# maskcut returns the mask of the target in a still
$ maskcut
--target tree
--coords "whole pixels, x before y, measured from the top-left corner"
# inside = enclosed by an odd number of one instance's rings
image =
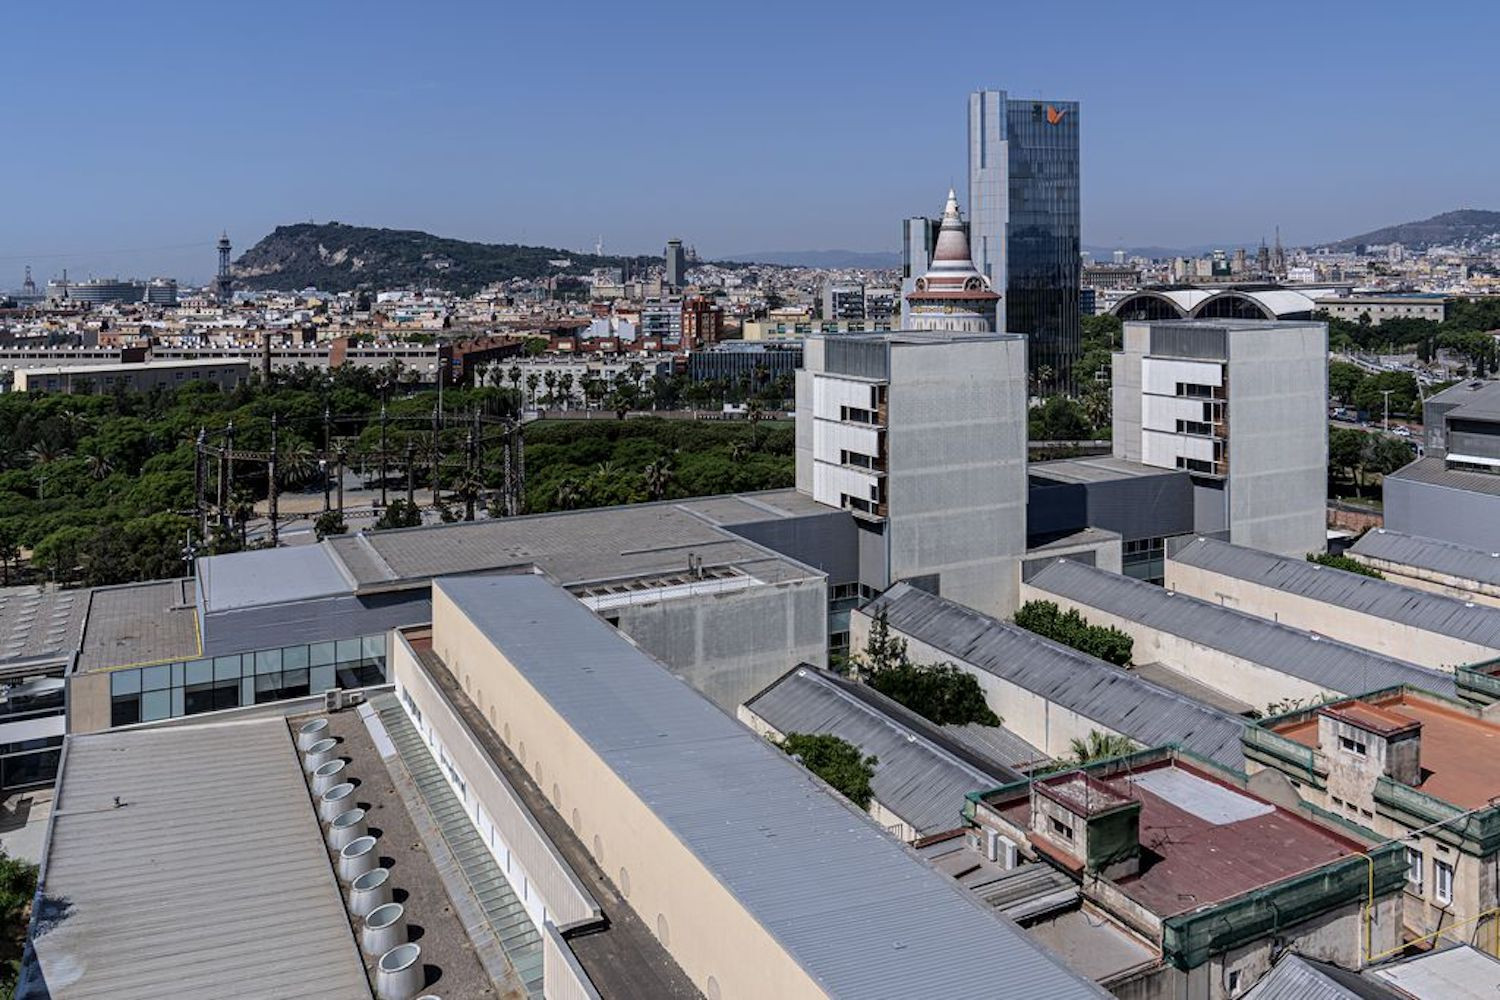
[[[1093,432],[1079,402],[1064,396],[1058,395],[1050,397],[1038,407],[1033,408],[1028,415],[1028,430],[1030,440],[1051,441],[1068,441],[1089,439]]]
[[[1137,744],[1126,736],[1106,733],[1096,729],[1090,731],[1086,739],[1073,738],[1070,742],[1070,762],[1081,766],[1097,761],[1126,755],[1134,751]]]
[[[523,372],[519,365],[512,364],[506,371],[506,376],[512,386],[514,392],[519,393],[521,383],[523,376]]]
[[[1353,404],[1357,388],[1368,378],[1363,369],[1349,362],[1333,361],[1328,365],[1328,381],[1330,395],[1346,405]]]
[[[321,513],[314,521],[314,530],[317,538],[321,540],[331,535],[339,535],[344,534],[348,531],[342,512],[335,510],[330,510]]]
[[[862,809],[868,809],[872,796],[871,783],[878,760],[875,756],[863,756],[856,746],[832,734],[807,734],[794,732],[773,743],[782,750],[797,759],[800,763]]]
[[[1129,666],[1133,651],[1133,639],[1119,628],[1090,625],[1076,608],[1063,612],[1055,602],[1034,600],[1025,603],[1014,615],[1015,624],[1048,638],[1118,666]]]
[[[1389,413],[1393,416],[1411,416],[1418,408],[1418,390],[1415,376],[1407,372],[1383,371],[1367,378],[1357,386],[1353,393],[1354,403],[1359,410],[1371,415],[1372,419],[1384,417],[1385,411],[1384,390],[1390,390]]]
[[[404,499],[397,498],[388,504],[374,524],[374,528],[378,530],[415,527],[422,525],[422,516],[420,508],[415,503],[409,503]]]
[[[27,939],[29,918],[37,887],[38,867],[22,859],[11,857],[0,849],[0,971],[0,996],[12,996],[15,990],[25,943]]]
[[[571,510],[578,506],[582,498],[582,494],[577,481],[570,479],[565,479],[557,485],[554,495],[553,502],[556,509],[563,510]]]
[[[527,375],[525,380],[528,390],[528,398],[531,406],[535,408],[536,400],[536,392],[541,380],[540,375],[533,371]]]
[[[670,463],[664,458],[657,458],[646,466],[643,470],[643,475],[652,500],[659,501],[664,499],[668,488],[675,478],[675,474]]]
[[[1368,435],[1352,428],[1334,428],[1329,431],[1328,444],[1330,472],[1335,470],[1347,472],[1350,480],[1355,483],[1357,492],[1361,484],[1361,474],[1365,461],[1365,443]]]
[[[871,673],[868,684],[876,690],[938,725],[960,725],[972,723],[988,726],[999,726],[1002,720],[988,707],[983,690],[974,675],[948,662],[932,664],[902,663]]]
[[[882,670],[887,670],[908,662],[906,639],[890,634],[886,611],[881,610],[873,619],[863,652],[851,657],[850,664],[856,680]]]
[[[1335,554],[1324,552],[1307,553],[1306,559],[1310,562],[1353,573],[1377,579],[1384,579],[1383,574],[1374,568],[1345,554]]]
[[[16,534],[13,528],[9,525],[2,525],[0,529],[0,584],[10,586],[12,567],[19,562],[21,553]]]

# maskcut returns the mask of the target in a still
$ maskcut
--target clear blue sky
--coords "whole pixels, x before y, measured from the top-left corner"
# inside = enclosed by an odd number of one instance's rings
[[[767,249],[896,249],[899,217],[938,211],[949,183],[964,191],[966,93],[981,86],[1082,102],[1084,242],[1182,245],[1269,237],[1276,224],[1290,243],[1330,239],[1459,207],[1500,208],[1500,112],[1494,50],[1500,11],[1493,3],[1302,3],[1168,4],[994,0],[973,4],[435,2],[65,3],[18,0],[6,6],[0,93],[6,94],[6,137],[0,145],[0,288],[16,286],[28,260],[38,276],[167,273],[199,281],[212,273],[212,240],[226,227],[240,252],[279,223],[312,220],[422,229],[455,237],[587,248],[602,233],[607,250],[653,252],[677,234],[708,255]]]

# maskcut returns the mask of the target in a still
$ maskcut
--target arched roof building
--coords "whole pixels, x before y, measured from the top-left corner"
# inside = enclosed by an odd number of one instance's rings
[[[1255,286],[1229,286],[1216,289],[1191,286],[1164,286],[1144,288],[1121,299],[1109,312],[1126,321],[1144,321],[1189,319],[1310,320],[1316,308],[1314,298],[1325,293],[1321,290],[1296,290],[1267,285]]]

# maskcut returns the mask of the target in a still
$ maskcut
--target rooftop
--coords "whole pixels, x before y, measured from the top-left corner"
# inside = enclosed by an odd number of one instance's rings
[[[1074,561],[1061,560],[1044,568],[1028,581],[1029,585],[1048,593],[1239,658],[1315,684],[1333,693],[1350,694],[1407,684],[1451,696],[1455,691],[1453,674],[1416,665],[1260,617]]]
[[[1366,717],[1371,724],[1385,726],[1420,723],[1422,782],[1415,787],[1424,794],[1467,810],[1487,806],[1500,786],[1500,766],[1495,763],[1500,753],[1500,724],[1483,719],[1459,705],[1404,690],[1319,709],[1348,717],[1357,710],[1379,711]],[[1312,748],[1318,749],[1318,713],[1299,713],[1297,717],[1269,728],[1280,735]]]
[[[1475,414],[1500,415],[1500,382],[1484,380],[1468,379],[1458,382],[1426,398],[1426,403],[1456,407],[1448,411],[1448,415],[1469,416],[1469,407],[1473,405]]]
[[[41,885],[44,901],[33,926],[39,972],[53,996],[128,998],[175,994],[224,997],[369,997],[368,982],[286,721],[274,718],[146,730],[125,730],[70,737],[58,784]]]
[[[1134,799],[1140,801],[1139,836],[1142,851],[1140,872],[1112,880],[1124,894],[1161,918],[1185,913],[1303,873],[1361,851],[1363,846],[1271,803],[1224,782],[1208,772],[1171,757],[1107,776],[1098,773],[1090,777],[1121,800]],[[1009,802],[996,803],[1002,814],[1023,829],[1030,827],[1030,797],[1017,793]]]
[[[457,606],[561,718],[714,876],[724,888],[830,994],[853,997],[955,995],[982,981],[1005,981],[1020,994],[1062,998],[1102,995],[1007,921],[993,915],[850,806],[834,799],[796,763],[723,713],[570,596],[537,576],[471,576],[437,580],[433,586]],[[828,927],[856,921],[861,933],[829,937]]]
[[[1148,747],[1175,744],[1221,764],[1241,769],[1244,764],[1241,736],[1245,721],[1241,716],[1210,706],[1114,666],[1015,626],[900,582],[860,611],[871,618],[885,612],[890,628],[940,649],[947,656],[1002,678]]]
[[[1298,559],[1291,559],[1209,538],[1199,537],[1168,558],[1174,562],[1237,578],[1422,630],[1500,650],[1500,608],[1474,603]]]
[[[932,737],[886,711],[875,699],[859,697],[852,686],[812,666],[797,667],[745,703],[745,708],[780,733],[833,734],[858,747],[863,755],[877,757],[871,786],[874,798],[914,827],[919,837],[962,827],[962,811],[967,793],[1020,779],[1021,774],[1008,768],[983,769]]]
[[[66,661],[78,647],[88,604],[88,593],[31,586],[0,588],[0,670],[6,671],[46,661]]]
[[[1409,997],[1419,1000],[1491,1000],[1500,990],[1500,961],[1472,945],[1459,945],[1370,969],[1366,973],[1367,977],[1393,988],[1404,998]]]
[[[1092,483],[1112,481],[1122,479],[1188,475],[1183,471],[1145,465],[1109,456],[1062,459],[1030,463],[1027,470],[1029,476],[1061,483]]]
[[[1428,538],[1383,528],[1367,531],[1351,548],[1350,552],[1358,556],[1438,573],[1466,581],[1500,586],[1500,552],[1470,548],[1451,542]]]
[[[87,614],[76,668],[78,672],[192,659],[200,656],[202,650],[191,579],[178,579],[95,589],[89,593]]]
[[[1448,469],[1442,456],[1427,456],[1418,459],[1395,472],[1387,475],[1385,479],[1435,486],[1445,488],[1500,496],[1500,475],[1456,469]]]

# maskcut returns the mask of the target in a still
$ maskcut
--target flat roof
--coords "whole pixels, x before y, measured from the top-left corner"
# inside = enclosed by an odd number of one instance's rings
[[[1079,978],[1010,922],[991,914],[848,804],[839,801],[787,756],[715,707],[564,591],[534,575],[449,577],[434,582],[590,748],[819,985],[833,995],[866,997],[962,994],[982,982],[1005,982],[1019,994],[1063,998],[1105,995],[1097,986]],[[853,921],[861,930],[855,935],[829,935],[829,927]]]
[[[322,542],[360,593],[420,584],[438,575],[471,573],[535,565],[564,586],[621,580],[685,570],[690,553],[708,567],[731,566],[766,584],[822,576],[818,571],[743,538],[692,513],[691,504],[669,501],[335,536]],[[744,504],[743,520],[753,520],[754,506]],[[763,519],[788,516],[765,510]]]
[[[1389,985],[1418,1000],[1491,1000],[1500,990],[1500,961],[1470,945],[1464,944],[1451,947],[1367,970],[1366,976]]]
[[[1500,404],[1500,382],[1477,379],[1465,379],[1427,397],[1426,404],[1438,403],[1461,408],[1471,403],[1475,403],[1485,407]]]
[[[1446,541],[1419,536],[1384,528],[1377,528],[1366,532],[1349,550],[1356,555],[1451,576],[1463,581],[1500,586],[1500,552],[1477,549]]]
[[[29,377],[52,375],[80,375],[122,373],[126,372],[214,367],[233,367],[249,369],[251,360],[220,358],[216,359],[173,359],[169,360],[151,359],[141,361],[94,364],[88,365],[65,365],[37,367],[18,369]]]
[[[1059,560],[1033,575],[1028,585],[1045,592],[1190,641],[1313,683],[1333,693],[1350,694],[1405,684],[1452,696],[1456,691],[1453,674],[1416,665],[1208,601],[1073,561]]]
[[[39,970],[53,996],[139,998],[179,995],[227,997],[369,997],[368,981],[286,722],[277,718],[142,730],[120,730],[68,737],[39,885],[45,899],[32,927]]]
[[[87,617],[76,667],[77,672],[194,659],[202,654],[191,578],[97,588],[89,593]]]
[[[801,666],[789,672],[746,702],[744,707],[780,733],[833,734],[858,747],[863,755],[877,757],[871,787],[875,799],[914,827],[920,837],[963,827],[962,811],[968,793],[1022,778],[1012,769],[982,769],[885,712],[870,700],[858,698],[834,679],[813,667]]]
[[[1494,797],[1500,777],[1500,724],[1485,721],[1459,707],[1412,692],[1403,691],[1357,702],[1360,707],[1374,707],[1382,714],[1371,722],[1389,726],[1391,717],[1404,724],[1420,723],[1422,782],[1414,787],[1425,794],[1464,809],[1483,808]],[[1277,734],[1315,749],[1318,745],[1318,718],[1321,712],[1345,707],[1341,704],[1322,708],[1304,718],[1270,727]]]
[[[34,586],[0,587],[0,669],[41,661],[66,661],[79,646],[88,605],[89,592]]]
[[[249,551],[201,558],[197,562],[198,586],[203,598],[203,613],[208,614],[351,593],[354,587],[331,555],[331,549],[321,544]]]
[[[1062,483],[1095,483],[1126,479],[1189,475],[1183,470],[1161,468],[1110,456],[1088,457],[1062,459],[1029,463],[1027,469],[1028,475]]]
[[[1385,479],[1490,495],[1500,497],[1500,475],[1459,469],[1448,469],[1444,458],[1439,456],[1427,456],[1418,459],[1395,472],[1387,475]]]
[[[1474,603],[1303,560],[1291,559],[1209,538],[1198,537],[1167,560],[1246,581],[1448,637],[1500,650],[1500,608]]]
[[[1014,625],[899,582],[859,612],[872,618],[884,613],[890,627],[938,649],[952,658],[1004,679],[1148,747],[1175,744],[1218,763],[1239,769],[1245,766],[1241,738],[1246,719],[1201,702]]]
[[[1364,847],[1264,799],[1254,796],[1182,761],[1168,758],[1107,777],[1094,776],[1098,783],[1122,799],[1140,802],[1139,835],[1141,846],[1151,852],[1149,864],[1143,863],[1139,873],[1111,880],[1121,892],[1159,917],[1173,916],[1227,900],[1358,853]],[[1030,796],[998,809],[1020,827],[1030,829]]]

